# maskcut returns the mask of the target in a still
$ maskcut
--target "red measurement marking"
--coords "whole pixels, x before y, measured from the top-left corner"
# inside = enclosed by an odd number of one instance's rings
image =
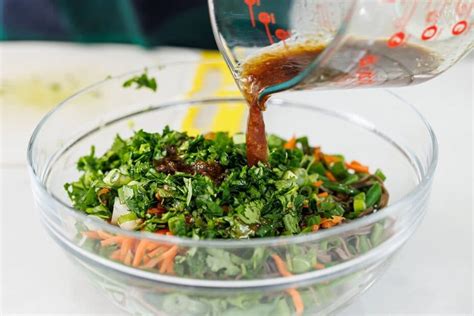
[[[378,58],[376,55],[368,54],[359,60],[359,67],[362,68],[377,63],[378,59]]]
[[[256,27],[256,24],[254,12],[254,6],[256,5],[260,5],[260,1],[258,0],[244,0],[244,3],[248,6],[249,14],[252,26],[255,27]]]
[[[356,73],[357,77],[358,83],[362,85],[366,84],[370,84],[374,83],[374,79],[375,73],[371,70],[363,70],[361,69]]]
[[[387,46],[390,48],[393,48],[401,45],[404,41],[406,36],[404,32],[398,32],[391,36],[387,42]]]
[[[432,25],[428,27],[422,32],[421,39],[425,41],[428,40],[432,39],[437,33],[438,32],[438,28],[436,25]]]
[[[290,37],[290,32],[286,30],[280,28],[275,31],[275,35],[279,40],[284,41]]]
[[[270,23],[274,24],[276,23],[275,18],[273,13],[271,14],[270,14],[266,12],[261,12],[258,17],[260,22],[264,25],[267,36],[269,40],[270,44],[274,44],[274,40],[269,27]]]
[[[464,20],[457,22],[452,28],[452,34],[456,36],[461,34],[466,30],[468,26],[468,22],[465,20]]]

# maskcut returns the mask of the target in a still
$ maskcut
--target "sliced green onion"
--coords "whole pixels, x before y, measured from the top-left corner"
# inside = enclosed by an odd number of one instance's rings
[[[356,194],[360,192],[356,189],[355,189],[343,184],[331,182],[326,182],[322,185],[326,188],[332,191],[343,193],[351,195],[355,195]]]
[[[341,179],[345,179],[348,175],[349,177],[349,173],[346,168],[343,162],[342,161],[338,161],[334,163],[331,169],[331,171],[335,177]]]
[[[122,186],[127,184],[132,180],[129,176],[122,174],[119,169],[111,169],[104,178],[103,181],[106,184],[110,186],[115,186],[113,187]]]
[[[349,175],[346,179],[345,177],[345,180],[343,182],[343,184],[348,185],[350,185],[355,183],[360,180],[359,179],[358,175],[354,174]]]
[[[118,218],[117,223],[120,225],[127,222],[133,221],[137,219],[137,215],[135,213],[131,212],[130,213],[123,215]]]
[[[321,222],[321,217],[317,215],[312,215],[307,217],[306,222],[308,226],[319,225]]]
[[[319,162],[317,163],[312,165],[310,169],[311,174],[312,173],[314,172],[319,174],[320,175],[325,176],[327,170],[321,162]]]
[[[372,229],[372,231],[370,237],[371,244],[375,247],[376,246],[382,242],[383,232],[384,232],[384,228],[383,224],[379,223],[375,223]]]
[[[364,253],[370,250],[371,247],[370,246],[369,241],[367,236],[364,235],[359,237],[359,246],[361,253]]]
[[[382,194],[382,189],[380,184],[378,183],[374,183],[367,192],[366,197],[366,204],[367,208],[369,208],[373,206],[379,202]]]
[[[386,177],[384,173],[379,169],[377,169],[374,174],[376,176],[382,180],[383,181],[387,180],[386,179]]]
[[[365,193],[363,192],[361,192],[354,197],[353,206],[355,212],[358,213],[363,211],[367,208],[366,205],[365,198]]]

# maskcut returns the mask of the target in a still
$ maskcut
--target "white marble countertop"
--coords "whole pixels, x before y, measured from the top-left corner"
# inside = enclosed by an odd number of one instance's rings
[[[1,292],[0,311],[7,315],[20,313],[37,314],[83,314],[98,315],[119,313],[86,278],[76,273],[76,269],[42,227],[34,207],[26,166],[26,143],[33,128],[42,115],[56,102],[85,84],[99,80],[110,74],[115,74],[161,61],[197,58],[198,52],[171,49],[144,51],[130,46],[114,45],[98,47],[47,43],[0,44],[0,130],[1,134],[0,183]],[[474,57],[466,59],[445,74],[423,85],[399,89],[398,92],[415,105],[431,123],[438,137],[440,148],[440,158],[428,212],[421,226],[400,252],[387,272],[363,295],[341,313],[342,315],[397,314],[473,314],[472,212],[473,78]],[[62,82],[61,93],[44,95],[41,90],[57,82]]]

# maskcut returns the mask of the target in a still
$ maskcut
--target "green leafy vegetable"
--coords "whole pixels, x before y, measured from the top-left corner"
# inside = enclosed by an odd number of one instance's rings
[[[127,88],[132,86],[135,85],[136,89],[147,88],[155,92],[156,92],[157,88],[157,84],[156,79],[148,76],[147,70],[145,70],[143,74],[135,76],[128,80],[123,83],[123,87]]]
[[[89,154],[78,159],[77,167],[81,172],[81,176],[77,181],[64,185],[75,208],[88,214],[109,221],[113,218],[120,225],[127,222],[136,221],[132,228],[150,231],[169,230],[173,235],[197,238],[250,238],[300,234],[314,231],[315,227],[324,222],[323,229],[339,224],[343,220],[351,220],[385,206],[388,196],[381,180],[382,174],[378,170],[378,176],[350,171],[346,166],[342,155],[315,156],[307,138],[303,137],[296,139],[300,145],[293,149],[284,149],[285,140],[275,135],[268,135],[270,165],[261,164],[251,167],[247,166],[246,156],[245,135],[241,134],[232,136],[221,132],[193,137],[166,127],[161,133],[148,133],[139,129],[129,140],[117,136],[110,149],[98,157],[93,146]],[[209,262],[216,268],[222,268],[211,258]],[[327,178],[328,173],[337,180]],[[229,266],[231,273],[237,270]],[[120,203],[114,203],[117,197]]]

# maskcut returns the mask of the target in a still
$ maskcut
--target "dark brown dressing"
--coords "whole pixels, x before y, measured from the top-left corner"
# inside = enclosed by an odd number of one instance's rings
[[[194,174],[199,174],[208,177],[215,182],[219,183],[225,175],[225,169],[218,163],[214,161],[203,161],[199,160],[191,164],[186,164],[176,153],[176,149],[172,147],[167,149],[167,154],[164,158],[154,161],[154,166],[157,171],[167,174],[173,174],[177,172],[181,172],[196,175]]]
[[[397,47],[389,47],[387,40],[378,40],[369,44],[371,48],[367,49],[368,44],[367,40],[349,39],[343,44],[336,54],[325,67],[318,68],[299,85],[298,89],[308,89],[325,87],[350,88],[361,86],[401,86],[421,82],[431,77],[431,73],[436,71],[442,60],[432,52],[420,46],[407,44]],[[326,46],[315,43],[306,43],[293,46],[282,46],[251,58],[241,66],[240,81],[244,95],[249,105],[249,113],[246,138],[247,144],[247,158],[249,166],[255,165],[259,162],[268,163],[268,152],[263,114],[268,96],[258,100],[259,93],[267,87],[287,81],[298,75],[312,63],[324,50]],[[345,70],[350,68],[350,73]]]
[[[244,95],[249,105],[249,113],[246,137],[248,166],[256,165],[259,162],[267,163],[268,159],[268,152],[263,113],[268,97],[258,100],[259,93],[267,87],[273,85],[289,80],[298,74],[307,66],[324,50],[323,46],[298,46],[296,47],[283,49],[280,51],[259,55],[243,65],[241,75]]]

